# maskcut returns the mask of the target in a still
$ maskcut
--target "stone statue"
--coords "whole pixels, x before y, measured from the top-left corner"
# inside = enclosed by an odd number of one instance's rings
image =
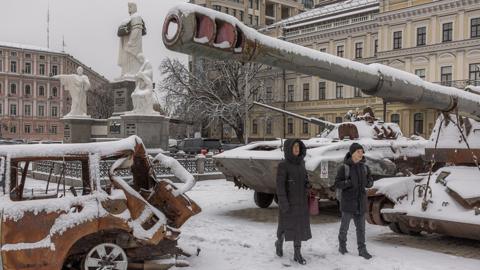
[[[83,69],[80,65],[77,69],[77,74],[61,75],[57,75],[53,77],[59,79],[60,79],[61,85],[65,87],[65,90],[69,91],[72,99],[72,103],[70,112],[63,117],[91,117],[87,115],[87,108],[86,95],[91,86],[89,79],[86,75],[83,75]]]
[[[149,115],[153,114],[158,115],[158,113],[153,108],[156,98],[153,88],[153,71],[152,66],[148,60],[146,60],[142,53],[137,55],[138,61],[142,64],[139,71],[135,75],[136,82],[136,86],[134,90],[131,95],[133,106],[133,110],[128,114],[134,114]]]
[[[143,52],[142,45],[142,36],[146,34],[146,28],[143,20],[137,12],[137,4],[129,2],[128,5],[128,9],[130,17],[122,22],[118,29],[117,34],[120,38],[119,54],[118,59],[118,64],[121,68],[121,75],[119,80],[126,79],[134,79],[136,74],[139,70],[142,63],[138,61],[137,55]]]

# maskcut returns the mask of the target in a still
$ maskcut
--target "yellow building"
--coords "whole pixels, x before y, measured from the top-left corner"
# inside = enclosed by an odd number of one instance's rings
[[[266,33],[279,36],[290,42],[367,64],[372,63],[380,63],[413,73],[428,81],[457,87],[462,89],[469,84],[480,85],[480,0],[425,0],[411,1],[389,0],[355,0],[335,3],[320,7],[289,18],[262,29]],[[377,118],[383,119],[383,101],[378,98],[365,96],[359,89],[314,77],[283,70],[271,69],[262,74],[265,87],[263,101],[299,114],[321,118],[334,122],[344,121],[344,114],[350,110],[362,109],[367,106],[373,107]],[[249,139],[258,140],[286,137],[308,138],[316,135],[321,129],[299,120],[272,113],[256,107],[249,115]],[[436,118],[436,111],[418,108],[413,104],[387,104],[386,121],[399,123],[405,135],[417,134],[425,137],[429,136]]]

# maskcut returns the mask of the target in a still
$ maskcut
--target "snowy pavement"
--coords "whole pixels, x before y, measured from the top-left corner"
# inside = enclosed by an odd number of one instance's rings
[[[188,258],[192,269],[205,270],[230,270],[243,269],[247,270],[284,269],[330,269],[334,270],[347,269],[380,269],[385,270],[450,269],[480,269],[480,242],[432,235],[416,237],[394,234],[386,227],[367,224],[367,247],[374,257],[370,261],[357,256],[355,230],[352,222],[349,233],[348,249],[350,253],[343,256],[337,252],[337,237],[339,222],[337,215],[331,208],[321,208],[321,215],[312,218],[312,229],[313,239],[303,243],[303,254],[307,262],[306,266],[297,265],[292,261],[293,249],[291,242],[284,244],[284,258],[275,257],[274,246],[278,207],[274,203],[269,209],[258,209],[253,202],[253,190],[238,190],[232,183],[221,180],[199,181],[188,195],[202,207],[203,212],[192,218],[181,228],[182,234],[179,243],[187,252],[196,253],[197,247],[201,250],[199,255]]]

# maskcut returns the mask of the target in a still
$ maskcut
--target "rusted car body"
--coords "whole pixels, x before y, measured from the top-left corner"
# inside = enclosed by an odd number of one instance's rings
[[[146,260],[168,255],[174,256],[182,251],[175,245],[180,232],[178,228],[190,217],[201,211],[198,205],[183,194],[175,194],[176,187],[172,183],[156,179],[151,167],[153,159],[148,156],[140,138],[132,136],[116,142],[77,144],[1,146],[0,151],[0,180],[4,189],[0,196],[0,212],[2,216],[0,225],[1,269],[7,270],[20,269],[32,270],[73,269],[126,269],[131,265],[142,265]],[[29,178],[28,170],[32,163],[45,160],[67,162],[78,162],[81,166],[81,177],[82,187],[76,188],[62,185],[62,177],[49,177],[45,188],[44,181],[38,189],[38,183]],[[109,172],[109,181],[100,181],[100,168],[99,163],[103,160],[115,160]],[[130,169],[133,176],[133,183],[128,184],[115,173],[120,169]]]

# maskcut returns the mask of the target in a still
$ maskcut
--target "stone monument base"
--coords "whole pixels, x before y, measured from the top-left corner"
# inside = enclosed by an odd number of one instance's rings
[[[117,116],[121,115],[125,112],[133,110],[133,105],[131,95],[135,88],[135,80],[122,80],[120,81],[115,81],[110,83],[111,88],[113,93],[114,105],[114,109],[113,116]]]
[[[169,128],[169,118],[161,115],[143,115],[127,114],[120,116],[120,128],[122,137],[127,137],[132,135],[136,135],[140,137],[147,148],[161,148],[164,150],[168,150]]]
[[[93,122],[94,124],[94,119],[90,118],[83,117],[77,118],[69,117],[71,118],[62,118],[64,125],[64,137],[63,141],[66,143],[86,143],[91,142],[91,129]]]

